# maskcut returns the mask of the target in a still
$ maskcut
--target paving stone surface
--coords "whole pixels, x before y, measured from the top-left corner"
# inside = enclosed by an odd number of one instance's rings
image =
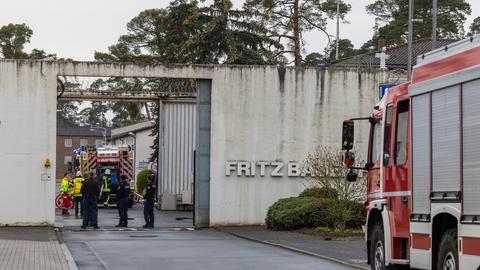
[[[7,270],[66,270],[70,269],[67,259],[61,244],[57,239],[53,228],[8,227],[0,228],[0,270]]]

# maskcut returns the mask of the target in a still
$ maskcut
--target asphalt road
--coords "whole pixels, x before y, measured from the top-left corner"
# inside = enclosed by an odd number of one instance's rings
[[[278,248],[242,239],[214,230],[205,230],[189,231],[185,229],[175,229],[162,228],[149,231],[114,231],[110,230],[92,231],[86,231],[72,230],[63,232],[63,238],[70,250],[79,269],[136,269],[201,270],[230,269],[234,270],[297,269],[307,270],[312,269],[352,269],[345,266]]]
[[[237,270],[264,270],[269,269],[282,270],[299,269],[303,270],[318,269],[326,270],[335,269],[351,269],[351,268],[328,261],[267,245],[242,239],[220,231],[211,229],[201,230],[195,230],[192,225],[192,212],[172,211],[155,211],[155,229],[144,229],[140,226],[144,224],[142,205],[135,205],[129,212],[129,229],[120,230],[114,227],[118,222],[118,214],[117,209],[99,209],[99,222],[100,230],[95,231],[90,228],[86,230],[80,230],[81,220],[72,216],[63,216],[57,211],[57,226],[61,231],[60,236],[69,248],[80,270],[120,269],[204,270]]]
[[[179,228],[189,227],[193,227],[193,213],[188,211],[159,211],[155,210],[155,228],[171,228],[175,227]],[[117,225],[119,221],[118,208],[110,208],[106,209],[100,208],[98,211],[98,225],[103,228],[110,229]],[[79,217],[75,217],[73,209],[69,211],[71,215],[65,216],[61,216],[61,209],[56,209],[56,227],[66,228],[67,230],[72,229],[79,229],[82,224],[82,219]],[[145,223],[143,212],[143,204],[137,204],[128,210],[128,226],[132,228],[141,228]]]

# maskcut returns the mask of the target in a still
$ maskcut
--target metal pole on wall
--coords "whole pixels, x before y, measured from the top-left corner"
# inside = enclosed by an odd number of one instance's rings
[[[335,59],[338,60],[339,60],[339,38],[340,32],[339,27],[340,29],[340,23],[339,18],[340,18],[339,14],[340,10],[340,0],[338,0],[336,1],[337,5],[337,14],[336,21],[337,19],[336,39],[336,50]]]
[[[437,8],[437,4],[438,0],[433,0],[432,13],[432,50],[437,48],[437,13],[438,9]]]
[[[409,0],[409,5],[408,24],[408,59],[407,63],[408,67],[408,72],[407,77],[408,75],[408,80],[411,80],[412,70],[412,52],[413,32],[413,20],[414,4],[414,0]]]

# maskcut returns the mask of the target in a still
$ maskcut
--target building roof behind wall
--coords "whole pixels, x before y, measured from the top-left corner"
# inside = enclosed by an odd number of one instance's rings
[[[123,137],[128,135],[128,133],[133,132],[133,133],[153,128],[155,124],[155,122],[149,121],[144,121],[146,122],[142,122],[122,127],[118,128],[112,129],[111,134],[112,134],[112,138],[118,138]]]
[[[351,57],[351,58],[344,59],[332,64],[332,66],[337,67],[368,68],[380,68],[380,59],[376,57],[375,52],[372,52]],[[400,46],[387,48],[386,53],[389,57],[386,61],[387,68],[392,69],[407,69],[408,55],[408,46],[406,44]],[[416,63],[417,57],[432,50],[432,40],[420,40],[414,42],[412,46],[413,64],[414,66]],[[452,39],[437,40],[437,48],[443,47],[457,41]]]
[[[80,137],[103,137],[103,129],[95,129],[91,130],[90,127],[75,127],[71,128],[57,128],[57,136],[61,136]],[[106,136],[110,136],[110,128],[107,128],[107,132]]]

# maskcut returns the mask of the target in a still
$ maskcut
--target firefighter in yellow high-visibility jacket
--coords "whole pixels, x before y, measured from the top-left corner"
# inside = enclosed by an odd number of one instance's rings
[[[73,179],[73,193],[75,212],[75,216],[78,217],[79,211],[81,216],[83,216],[83,207],[82,203],[83,197],[81,192],[81,188],[83,184],[84,180],[80,171],[79,170],[76,174],[76,178]],[[80,207],[80,212],[79,210]]]
[[[68,207],[69,203],[68,200],[70,197],[73,190],[72,191],[71,182],[70,183],[71,179],[70,173],[66,173],[65,172],[64,177],[61,182],[60,191],[60,192],[65,199],[62,202],[62,215],[69,215]]]
[[[109,207],[109,203],[111,190],[111,174],[110,169],[106,169],[103,176],[101,178],[101,183],[100,183],[102,191],[102,195],[101,195],[103,202],[104,207],[107,208]]]

